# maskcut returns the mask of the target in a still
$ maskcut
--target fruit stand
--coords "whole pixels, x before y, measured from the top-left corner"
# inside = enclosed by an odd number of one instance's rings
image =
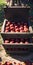
[[[32,62],[30,61],[30,57],[29,57],[31,53],[33,53],[33,50],[32,50],[33,49],[33,41],[32,42],[33,30],[31,26],[31,24],[29,20],[29,10],[30,10],[30,7],[28,6],[28,7],[25,7],[26,6],[22,7],[22,6],[11,6],[11,7],[4,7],[4,23],[3,23],[2,30],[1,30],[2,39],[3,41],[2,42],[3,44],[2,45],[3,45],[7,53],[7,54],[10,54],[13,57],[15,58],[17,57],[18,61],[19,59],[22,59],[22,61],[29,61]],[[18,57],[21,56],[21,58]],[[24,55],[25,54],[25,55]],[[17,55],[17,56],[16,55]],[[16,57],[15,56],[16,56]],[[26,57],[25,57],[26,56]]]

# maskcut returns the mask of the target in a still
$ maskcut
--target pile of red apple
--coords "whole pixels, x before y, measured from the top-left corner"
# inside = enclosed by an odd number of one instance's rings
[[[28,44],[29,42],[29,40],[27,39],[9,39],[11,40],[6,39],[5,41],[4,39],[4,43],[16,44]]]
[[[32,63],[28,62],[12,62],[6,61],[6,62],[2,64],[1,62],[0,65],[33,65]]]
[[[5,29],[4,32],[28,32],[29,30],[28,23],[27,22],[23,23],[24,22],[17,22],[19,23],[15,22],[6,21]]]

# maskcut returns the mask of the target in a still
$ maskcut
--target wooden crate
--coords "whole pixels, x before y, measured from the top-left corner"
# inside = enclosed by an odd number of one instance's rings
[[[2,27],[1,33],[3,40],[7,38],[8,39],[17,37],[15,38],[32,38],[33,34],[33,29],[32,32],[29,25],[29,30],[31,32],[22,32],[24,33],[16,32],[11,33],[13,32],[6,32],[8,33],[4,32],[6,21],[7,21],[9,20],[5,19]],[[29,24],[30,26],[30,23],[28,23]]]
[[[12,6],[8,8],[4,7],[4,11],[5,15],[4,13],[5,18],[10,20],[14,20],[15,17],[17,17],[21,20],[24,19],[22,20],[28,21],[29,13],[30,7],[25,8],[27,7],[17,6]]]
[[[4,8],[5,18],[2,28],[1,33],[3,40],[3,44],[2,44],[6,50],[7,53],[12,54],[10,53],[15,54],[20,54],[24,53],[22,54],[26,53],[24,54],[28,53],[33,52],[32,49],[33,43],[30,44],[30,42],[28,45],[22,44],[24,45],[17,44],[19,45],[15,44],[11,45],[13,44],[4,44],[4,39],[8,38],[6,39],[8,39],[17,37],[15,38],[32,38],[33,34],[33,31],[31,26],[30,21],[28,22],[29,12],[29,9],[31,8],[27,8],[17,7],[12,7],[10,8]],[[6,22],[6,20],[9,20],[14,21],[15,15],[17,17],[18,16],[17,20],[18,18],[21,22],[22,20],[22,19],[26,21],[26,23],[27,21],[29,25],[29,30],[30,32],[17,33],[10,33],[12,32],[5,33],[4,30]],[[20,48],[24,49],[28,48],[27,49],[26,51],[22,50],[19,50],[15,51],[15,50],[11,51],[11,47],[13,49],[14,48],[16,47],[16,49],[18,48],[22,49]]]

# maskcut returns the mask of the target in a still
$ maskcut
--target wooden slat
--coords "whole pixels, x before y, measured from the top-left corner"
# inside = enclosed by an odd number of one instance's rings
[[[30,8],[30,6],[26,6],[28,7],[24,6],[13,6],[9,7],[8,5],[8,8]],[[7,8],[5,5],[4,8]]]
[[[29,33],[31,32],[27,33],[1,33],[3,39],[7,39],[6,38],[8,39],[17,37],[15,38],[32,38],[33,34],[33,33]]]
[[[29,34],[33,34],[33,30],[32,32],[7,32],[7,33],[5,32],[1,32],[1,34],[10,34],[12,35],[17,34],[15,35],[19,34],[20,35],[24,34],[28,35]]]
[[[16,46],[12,47],[14,46],[8,46],[8,47],[4,45],[3,45],[7,53],[12,54],[21,54],[28,53],[32,53],[33,51],[33,46],[18,46],[20,47]]]
[[[31,45],[32,47],[33,43],[23,44],[17,43],[19,44],[12,43],[14,44],[6,43],[2,43],[2,45],[7,45],[7,46],[11,45],[12,46],[24,46],[22,45],[28,46],[29,45],[30,46]]]

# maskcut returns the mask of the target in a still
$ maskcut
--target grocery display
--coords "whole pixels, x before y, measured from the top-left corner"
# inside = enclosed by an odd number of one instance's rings
[[[22,23],[24,22],[20,23],[22,22],[19,23],[18,21],[18,23],[7,21],[6,20],[5,28],[4,32],[29,32],[29,30],[28,23]]]
[[[2,40],[3,40],[3,43],[2,44],[4,46],[5,49],[6,50],[7,54],[10,54],[12,56],[12,55],[20,55],[18,57],[20,56],[21,58],[24,58],[24,60],[26,60],[26,57],[28,59],[30,58],[29,54],[31,54],[33,52],[32,48],[33,49],[33,39],[32,36],[33,36],[33,29],[32,29],[31,22],[29,17],[30,6],[27,5],[28,2],[30,2],[27,0],[24,1],[24,0],[11,0],[12,1],[11,4],[12,6],[9,7],[9,5],[6,6],[6,7],[4,7],[4,23],[3,23],[2,30],[1,30]],[[11,63],[7,61],[3,65],[33,65],[30,62],[27,61],[27,62],[26,61],[24,62],[24,61],[21,62],[21,63],[13,62],[13,61]],[[9,2],[10,5],[10,0],[7,0],[7,4]],[[24,6],[22,7],[22,6]],[[26,5],[26,6],[25,5]],[[16,57],[17,57],[17,56]],[[22,56],[22,57],[21,56]],[[19,58],[20,59],[20,58]],[[11,59],[12,60],[12,59]],[[22,59],[23,60],[23,59]]]

